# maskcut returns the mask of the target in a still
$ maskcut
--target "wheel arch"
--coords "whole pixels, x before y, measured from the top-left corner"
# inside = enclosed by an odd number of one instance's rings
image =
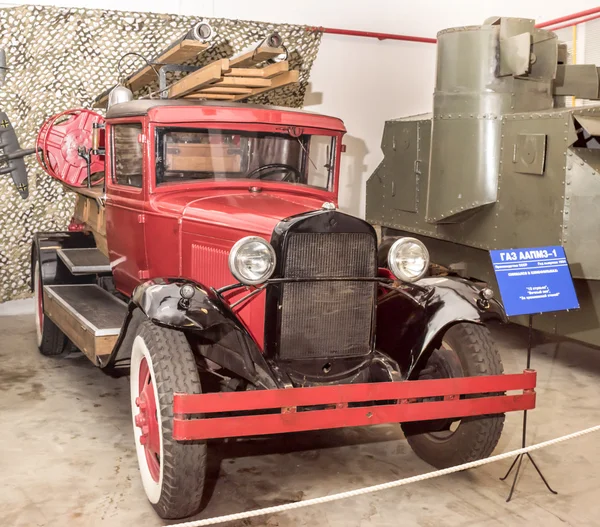
[[[435,335],[414,354],[414,362],[411,366],[407,374],[407,379],[414,379],[418,377],[419,371],[422,365],[426,363],[433,352],[441,346],[445,335],[451,328],[460,324],[468,324],[485,327],[485,323],[480,320],[466,319],[467,320],[455,319],[440,327]]]
[[[420,280],[417,284],[405,286],[406,291],[402,294],[389,294],[387,302],[385,295],[378,305],[377,316],[377,348],[391,357],[400,364],[404,375],[408,378],[412,377],[419,364],[440,344],[445,333],[456,324],[467,323],[482,325],[491,318],[505,319],[502,307],[494,300],[483,303],[479,293],[479,289],[469,282],[455,277],[433,277]]]
[[[504,414],[492,414],[450,419],[419,421],[402,423],[402,428],[409,445],[419,457],[437,468],[441,469],[487,457],[492,453],[500,438],[504,423]],[[489,331],[484,325],[471,322],[460,322],[453,324],[449,324],[444,333],[445,346],[430,354],[424,370],[419,371],[426,379],[447,378],[469,376],[501,375],[503,371],[502,361]],[[452,431],[451,422],[458,422],[458,426]]]
[[[162,278],[155,278],[139,285],[134,291],[130,300],[128,313],[113,352],[104,367],[107,372],[118,369],[117,363],[128,358],[129,351],[137,330],[142,321],[149,320],[156,325],[182,332],[186,335],[194,352],[212,361],[242,378],[258,386],[272,388],[281,387],[263,356],[257,344],[243,325],[214,291],[197,282],[190,280]],[[183,300],[180,294],[180,288],[185,284],[191,284],[195,289],[195,295],[188,301]]]

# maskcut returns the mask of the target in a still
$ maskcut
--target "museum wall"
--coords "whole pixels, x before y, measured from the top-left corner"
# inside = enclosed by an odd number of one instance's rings
[[[430,111],[435,69],[435,45],[430,44],[341,36],[325,34],[322,39],[317,59],[313,66],[305,99],[305,107],[310,110],[341,117],[349,130],[345,140],[347,151],[343,159],[340,204],[342,209],[364,217],[365,182],[381,160],[380,141],[385,120]],[[266,0],[251,3],[239,0],[181,0],[167,3],[156,0],[108,0],[100,6],[105,9],[113,9],[262,21],[276,23],[282,22],[433,37],[439,29],[458,25],[481,24],[486,17],[496,14],[534,18],[539,22],[595,6],[592,0],[576,0],[567,4],[563,2],[534,0],[528,2],[460,0],[444,2],[437,0],[423,0],[418,11],[406,9],[407,2],[384,0],[375,3],[334,0],[307,0],[301,3],[289,3]],[[88,0],[76,0],[68,2],[41,1],[36,4],[70,7],[101,7]],[[595,44],[599,39],[578,39],[579,59],[597,58],[585,46],[586,40]],[[28,2],[0,3],[0,7],[17,6]],[[571,29],[561,31],[560,37],[567,39],[571,37]],[[585,34],[585,25],[580,28],[580,36]]]
[[[343,167],[345,178],[341,186],[340,205],[344,210],[364,216],[365,181],[381,160],[380,141],[385,119],[430,111],[435,69],[435,45],[331,35],[324,35],[317,60],[311,74],[311,81],[305,102],[307,109],[341,117],[348,127],[347,148]],[[521,16],[541,21],[597,6],[595,0],[574,0],[567,3],[554,0],[530,0],[526,2],[515,0],[457,0],[453,1],[421,0],[418,10],[406,9],[410,2],[394,0],[380,0],[376,2],[333,0],[306,0],[298,3],[269,0],[250,2],[243,0],[180,0],[176,2],[165,2],[158,0],[105,0],[101,6],[91,0],[49,1],[40,0],[36,4],[141,11],[166,12],[178,14],[301,24],[434,37],[438,30],[451,26],[479,24],[490,15]],[[23,4],[27,1],[1,4],[6,6]],[[423,13],[430,13],[428,18],[423,17]]]

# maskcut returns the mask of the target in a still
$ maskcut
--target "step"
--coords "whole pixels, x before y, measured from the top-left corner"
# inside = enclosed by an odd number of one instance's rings
[[[75,345],[96,364],[97,358],[110,355],[114,347],[127,313],[127,304],[95,284],[68,284],[64,285],[52,285],[44,286],[44,312],[69,338]]]
[[[110,261],[98,248],[72,248],[70,249],[60,249],[56,252],[72,274],[77,275],[88,274],[107,273],[111,273]]]

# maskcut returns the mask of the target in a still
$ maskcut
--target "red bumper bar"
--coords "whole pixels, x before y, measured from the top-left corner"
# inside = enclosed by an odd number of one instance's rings
[[[536,371],[526,370],[520,374],[414,381],[355,384],[242,392],[195,394],[175,394],[173,406],[174,414],[173,438],[177,440],[193,440],[261,435],[312,430],[473,416],[533,409],[535,404]],[[210,413],[250,412],[254,414],[219,417],[210,417]],[[348,407],[349,403],[369,403],[359,407]],[[417,401],[433,397],[443,397],[437,401]],[[504,395],[508,391],[519,391],[523,393]],[[476,395],[476,397],[460,399],[464,395]]]

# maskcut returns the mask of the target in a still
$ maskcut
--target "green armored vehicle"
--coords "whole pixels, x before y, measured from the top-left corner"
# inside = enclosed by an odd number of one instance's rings
[[[599,69],[594,65],[567,65],[567,47],[550,31],[534,28],[534,20],[493,17],[481,25],[448,29],[438,33],[437,72],[433,113],[386,121],[382,144],[384,159],[367,182],[366,220],[380,228],[383,240],[407,235],[421,239],[430,251],[431,260],[447,271],[496,286],[488,250],[555,245],[564,245],[582,309],[578,311],[535,316],[536,328],[600,346],[600,235],[600,106],[564,107],[571,97],[599,100]]]

